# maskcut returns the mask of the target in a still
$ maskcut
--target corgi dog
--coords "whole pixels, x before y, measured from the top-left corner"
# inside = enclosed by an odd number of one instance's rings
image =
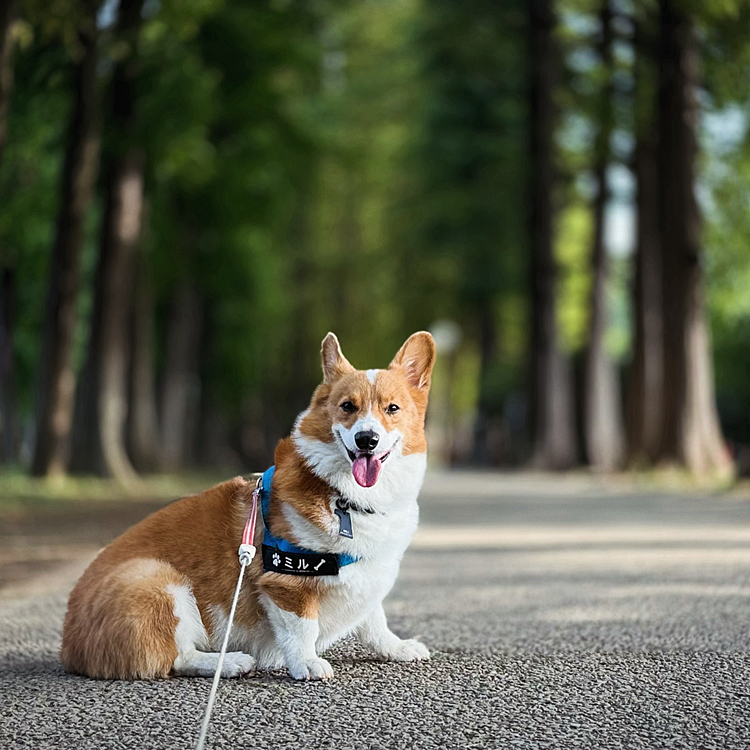
[[[260,669],[286,668],[294,679],[331,679],[332,666],[319,654],[350,633],[382,659],[401,661],[429,659],[429,650],[416,639],[403,640],[389,630],[382,602],[394,584],[402,557],[418,524],[417,498],[426,468],[425,415],[436,348],[429,332],[418,332],[405,342],[387,369],[356,370],[343,355],[336,336],[329,332],[322,344],[323,383],[315,390],[309,407],[297,419],[291,435],[278,443],[274,467],[264,474],[254,544],[259,551],[247,569],[221,675],[228,678]],[[103,549],[86,570],[71,593],[63,630],[61,661],[68,671],[97,678],[150,679],[173,675],[212,676],[216,669],[239,571],[238,548],[251,507],[255,483],[237,477],[197,495],[180,499],[144,519]]]

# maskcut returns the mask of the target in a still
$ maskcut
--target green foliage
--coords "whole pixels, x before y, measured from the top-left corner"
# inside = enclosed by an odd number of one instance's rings
[[[481,330],[492,329],[493,342],[485,353],[478,400],[487,413],[500,414],[505,396],[520,387],[525,356],[525,335],[517,333],[525,326],[525,307],[516,290],[525,285],[526,197],[525,71],[524,6],[523,2],[463,4],[454,0],[434,0],[426,5],[422,26],[416,28],[415,44],[423,51],[421,73],[425,85],[418,103],[424,110],[424,121],[416,123],[409,157],[413,173],[402,202],[393,214],[398,246],[406,248],[402,268],[405,329],[429,326],[435,318],[452,318],[460,323],[466,336],[462,357],[475,357]]]
[[[83,32],[92,35],[96,32],[96,15],[99,5],[98,0],[19,0],[19,13],[22,19],[33,26],[35,36],[42,45],[53,44],[62,44],[72,59],[77,59],[82,52],[79,35]]]
[[[100,86],[106,93],[115,64],[129,56],[135,61],[136,110],[130,138],[146,150],[147,224],[142,244],[157,301],[157,363],[163,369],[167,310],[181,284],[190,283],[202,299],[206,315],[201,356],[202,398],[220,409],[233,436],[251,423],[275,435],[288,428],[319,378],[318,343],[329,329],[335,331],[355,366],[385,366],[407,334],[445,318],[459,322],[464,338],[453,390],[454,406],[465,423],[478,406],[495,419],[526,388],[528,355],[526,1],[366,0],[356,3],[285,0],[251,4],[240,0],[162,0],[145,3],[143,21],[135,38],[120,38],[111,18],[100,31]],[[4,262],[17,270],[18,294],[14,343],[21,410],[31,413],[49,258],[59,197],[59,177],[71,98],[71,65],[78,53],[78,34],[97,8],[78,0],[23,0],[7,146],[0,171],[0,247]],[[696,16],[704,46],[707,107],[718,113],[735,109],[745,130],[730,148],[708,144],[701,187],[707,198],[708,293],[716,343],[716,368],[721,402],[747,415],[750,391],[742,379],[750,311],[750,203],[750,167],[746,107],[750,94],[750,8],[736,0],[685,0],[684,7]],[[557,311],[564,348],[576,353],[587,345],[592,219],[591,177],[602,90],[608,78],[596,53],[599,3],[592,0],[559,0],[557,41],[563,54],[556,96],[559,115],[556,143],[559,180],[555,251],[561,269]],[[633,129],[649,118],[632,103],[633,55],[628,23],[620,18],[614,64],[612,162],[628,166]],[[613,257],[607,346],[622,361],[629,347],[629,260]],[[80,362],[90,305],[102,190],[88,219],[78,356]],[[640,15],[655,3],[616,3],[618,13]],[[126,147],[105,121],[105,152]],[[490,329],[494,340],[483,349],[482,336]]]
[[[66,60],[65,50],[59,45],[42,45],[35,39],[16,53],[16,85],[8,125],[8,143],[3,153],[3,165],[0,174],[0,194],[3,200],[0,215],[0,254],[3,264],[14,269],[17,280],[16,307],[16,327],[13,341],[16,363],[19,401],[23,410],[31,408],[35,375],[40,349],[49,256],[58,204],[59,175],[65,132],[64,125],[69,108],[68,79],[64,67]]]
[[[557,230],[556,255],[561,270],[557,306],[557,313],[562,346],[567,350],[573,352],[582,350],[587,343],[589,322],[588,305],[592,280],[590,266],[590,259],[593,228],[592,214],[589,207],[579,200],[566,207],[559,217]]]
[[[706,84],[710,104],[703,136],[705,150],[703,175],[704,201],[706,208],[706,254],[707,298],[713,337],[717,397],[725,434],[729,440],[750,443],[750,393],[747,386],[747,373],[750,366],[750,208],[750,131],[747,114],[747,102],[750,96],[750,9],[744,4],[707,3],[711,12],[705,25],[706,43],[705,68]]]

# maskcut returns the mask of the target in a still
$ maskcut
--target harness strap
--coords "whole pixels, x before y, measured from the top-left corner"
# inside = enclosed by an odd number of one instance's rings
[[[321,553],[298,546],[281,537],[274,536],[270,531],[268,517],[270,506],[273,478],[276,466],[272,466],[262,475],[260,488],[261,508],[265,528],[263,540],[264,550],[264,564],[266,560],[266,549],[280,553],[290,553],[296,556],[314,556],[315,564],[322,557],[335,559],[338,568],[357,562],[359,558],[345,553]],[[264,569],[274,572],[285,572],[283,569],[272,566]],[[337,572],[325,567],[318,570],[327,570],[326,574],[333,574]],[[295,558],[295,568],[299,558]],[[291,572],[290,568],[286,572]]]

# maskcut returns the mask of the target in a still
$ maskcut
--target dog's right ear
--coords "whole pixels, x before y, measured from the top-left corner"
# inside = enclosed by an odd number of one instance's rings
[[[341,350],[338,339],[333,333],[329,332],[324,339],[322,343],[321,352],[322,364],[324,376],[324,383],[329,384],[333,383],[344,374],[355,371],[355,369],[344,356]]]
[[[436,352],[434,340],[431,334],[425,331],[420,331],[410,336],[398,352],[389,366],[403,369],[411,386],[421,390],[429,391],[432,370],[435,362]]]

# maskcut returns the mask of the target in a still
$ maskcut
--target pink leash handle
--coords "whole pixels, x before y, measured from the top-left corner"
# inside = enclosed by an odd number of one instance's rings
[[[256,553],[256,548],[253,543],[254,541],[258,506],[261,492],[260,478],[252,494],[252,508],[247,520],[243,531],[241,544],[238,551],[240,562],[250,564]]]

